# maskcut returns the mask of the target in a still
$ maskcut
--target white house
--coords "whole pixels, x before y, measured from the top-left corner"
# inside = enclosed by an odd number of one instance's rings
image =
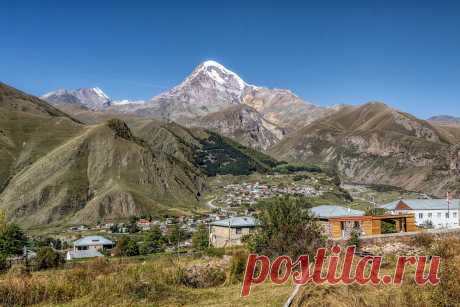
[[[415,222],[417,226],[425,225],[431,223],[434,228],[452,228],[459,227],[459,218],[460,200],[458,199],[453,200],[439,199],[402,199],[381,206],[379,207],[390,211],[391,214],[406,214],[411,213],[415,215]]]
[[[70,261],[71,260],[78,259],[91,258],[100,257],[104,257],[104,255],[97,250],[93,249],[88,249],[90,250],[72,250],[67,252],[66,255],[66,260]]]
[[[115,243],[101,236],[88,236],[80,239],[74,242],[74,251],[81,250],[98,250],[110,249],[114,247]]]

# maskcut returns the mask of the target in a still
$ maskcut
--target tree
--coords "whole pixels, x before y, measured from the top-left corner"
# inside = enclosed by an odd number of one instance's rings
[[[260,202],[258,205],[261,211],[257,218],[260,220],[260,226],[256,232],[248,238],[248,247],[253,252],[271,257],[281,255],[288,255],[292,257],[297,257],[300,255],[308,255],[313,256],[316,252],[317,248],[325,246],[325,238],[322,232],[321,226],[316,221],[301,199],[286,196]]]
[[[17,255],[22,254],[23,247],[27,244],[27,237],[20,228],[20,227],[15,224],[5,224],[0,227],[0,254],[11,255]]]
[[[360,236],[359,232],[356,230],[352,230],[350,234],[350,237],[347,242],[347,246],[356,246],[356,250],[359,251],[361,247],[361,243]]]
[[[161,230],[159,226],[155,226],[155,227],[145,233],[143,242],[141,248],[141,253],[144,254],[157,253],[163,251],[166,240],[164,236],[162,234]]]
[[[36,259],[37,267],[40,270],[48,269],[57,267],[63,263],[65,262],[65,261],[61,254],[55,251],[50,247],[43,247],[38,250]]]
[[[201,250],[206,249],[209,245],[209,235],[208,230],[205,224],[200,224],[198,227],[197,231],[193,234],[192,239],[192,244],[195,249]]]
[[[384,208],[369,208],[365,211],[365,215],[368,216],[375,216],[384,215],[386,211]]]
[[[138,247],[137,242],[132,239],[128,236],[123,236],[117,243],[113,253],[117,256],[128,256],[128,257],[132,256],[136,256],[140,254],[139,249],[139,245]]]
[[[187,239],[188,235],[180,226],[179,224],[174,224],[172,228],[170,230],[168,236],[168,240],[170,244],[175,246],[179,243]]]

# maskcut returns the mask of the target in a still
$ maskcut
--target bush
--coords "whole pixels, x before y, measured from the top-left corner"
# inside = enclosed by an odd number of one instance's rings
[[[248,255],[247,253],[242,251],[238,251],[233,254],[231,259],[230,266],[228,270],[227,283],[230,284],[241,282],[243,279],[247,261]]]
[[[38,270],[42,270],[46,269],[55,268],[64,263],[65,261],[62,255],[59,253],[55,251],[50,247],[43,247],[38,250],[36,259],[35,259],[37,267]]]
[[[145,254],[158,253],[163,251],[164,250],[164,246],[166,242],[166,238],[162,235],[160,228],[157,226],[150,230],[145,233],[144,237],[143,242],[140,248],[140,252],[141,254]]]
[[[195,249],[199,250],[203,250],[209,247],[209,236],[207,227],[205,224],[201,224],[193,235],[192,238],[192,244]]]
[[[8,256],[4,254],[0,254],[0,272],[2,272],[6,271],[9,267],[8,260]]]
[[[355,230],[354,230],[350,233],[350,237],[347,242],[347,246],[356,246],[356,250],[359,251],[361,247],[361,243],[360,236],[359,232]]]
[[[218,257],[220,258],[224,256],[225,254],[225,249],[223,248],[218,248],[210,247],[206,249],[205,250],[205,255],[206,255],[210,257]]]
[[[115,248],[113,252],[115,256],[128,256],[126,257],[136,256],[140,254],[140,252],[139,247],[135,241],[128,236],[123,236],[117,243]]]
[[[311,164],[282,164],[277,166],[276,166],[271,170],[274,172],[282,174],[290,174],[300,172],[309,172],[318,173],[322,172],[322,170],[319,166]]]
[[[201,266],[195,265],[185,270],[182,281],[185,286],[193,288],[204,288],[215,287],[223,284],[226,280],[226,276],[223,268],[205,265],[206,266]]]
[[[27,243],[27,238],[21,229],[17,225],[13,224],[3,225],[0,228],[0,254],[11,255],[17,255],[22,254],[22,249]]]
[[[384,215],[386,211],[384,208],[370,208],[366,210],[365,213],[366,216],[377,216]]]
[[[265,201],[259,202],[258,206],[261,212],[258,217],[261,224],[257,231],[249,238],[248,246],[251,251],[268,256],[288,255],[292,257],[296,257],[306,254],[312,256],[316,253],[317,248],[325,246],[325,239],[320,224],[316,222],[313,216],[302,201],[291,197],[286,196]]]
[[[413,244],[419,247],[421,247],[427,249],[431,248],[432,244],[433,244],[434,240],[429,234],[421,233],[419,234],[417,234],[413,239]]]

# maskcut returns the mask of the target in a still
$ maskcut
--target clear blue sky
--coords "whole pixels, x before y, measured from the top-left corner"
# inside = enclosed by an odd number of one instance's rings
[[[147,99],[180,82],[197,64],[207,59],[214,59],[236,72],[246,81],[257,85],[290,89],[306,100],[321,105],[341,103],[361,103],[372,100],[379,100],[424,118],[436,114],[460,115],[460,1],[310,1],[237,1],[87,1],[0,1],[0,80],[26,91],[38,95],[59,88],[102,87],[111,98]]]

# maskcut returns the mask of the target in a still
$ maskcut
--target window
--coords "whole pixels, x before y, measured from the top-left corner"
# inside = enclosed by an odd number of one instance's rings
[[[423,219],[423,213],[419,213],[419,218],[422,219]]]
[[[242,229],[240,228],[236,228],[236,234],[241,234],[242,233]]]
[[[445,218],[448,219],[449,219],[449,212],[446,212],[445,214]]]
[[[457,218],[457,212],[453,212],[453,218]]]
[[[432,219],[430,218],[432,218],[432,213],[430,213],[432,212],[428,213],[428,218]]]
[[[439,218],[441,218],[441,213],[439,211],[437,214],[438,219]]]

